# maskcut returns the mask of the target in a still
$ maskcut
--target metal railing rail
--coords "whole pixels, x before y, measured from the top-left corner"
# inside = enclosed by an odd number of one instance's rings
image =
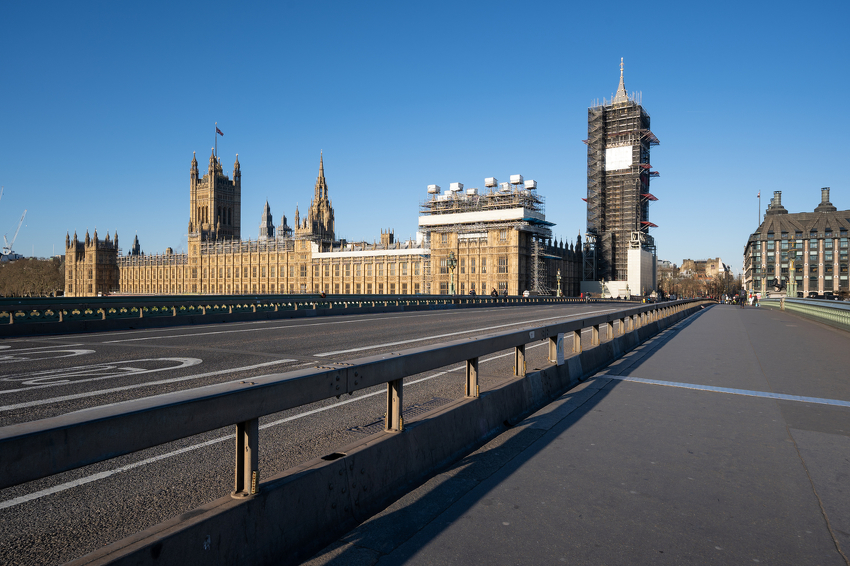
[[[267,311],[362,307],[366,306],[475,304],[551,304],[583,302],[587,300],[574,297],[551,297],[539,296],[526,298],[518,296],[501,297],[456,295],[337,295],[300,294],[296,295],[259,295],[131,296],[75,298],[0,298],[0,325],[37,322],[52,323],[74,320],[161,316],[182,316]],[[593,303],[599,299],[589,299]]]
[[[760,304],[769,307],[775,308],[800,315],[850,332],[850,303],[821,299],[810,299],[788,298],[761,299]]]
[[[395,432],[402,431],[403,378],[460,362],[466,362],[466,397],[478,397],[478,358],[510,347],[515,349],[514,375],[525,377],[525,345],[534,342],[549,339],[549,361],[557,360],[559,334],[575,353],[581,353],[581,330],[591,328],[591,345],[600,344],[600,328],[605,327],[608,340],[614,338],[614,324],[618,323],[619,335],[692,307],[699,299],[643,305],[591,317],[471,338],[356,359],[346,362],[251,378],[247,381],[222,383],[88,409],[46,419],[0,427],[0,488],[9,487],[209,431],[236,424],[236,467],[234,497],[255,494],[259,486],[258,453],[258,421],[260,417],[387,383],[387,414],[384,430]]]

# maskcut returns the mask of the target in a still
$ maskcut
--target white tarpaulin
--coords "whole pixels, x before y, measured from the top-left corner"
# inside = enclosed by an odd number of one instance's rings
[[[623,147],[606,148],[606,159],[605,170],[608,171],[624,169],[629,168],[632,164],[632,146],[621,146]]]

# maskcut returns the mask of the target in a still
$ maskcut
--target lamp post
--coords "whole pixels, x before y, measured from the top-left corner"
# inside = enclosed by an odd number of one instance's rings
[[[558,268],[556,277],[557,281],[557,289],[556,294],[557,298],[562,296],[561,289],[561,270],[559,269]]]
[[[454,296],[455,292],[455,288],[454,281],[453,277],[454,271],[457,265],[457,260],[453,252],[450,252],[447,261],[447,266],[450,272],[450,283],[449,294]]]

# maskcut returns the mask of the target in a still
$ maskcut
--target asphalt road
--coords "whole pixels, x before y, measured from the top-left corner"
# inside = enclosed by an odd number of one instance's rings
[[[68,335],[60,337],[7,339],[0,342],[0,426],[40,419],[110,403],[286,371],[498,331],[618,310],[617,304],[580,304],[357,315]],[[233,430],[223,429],[0,491],[0,564],[41,565],[60,564],[230,493],[233,474]],[[344,397],[261,418],[260,473],[265,479],[307,460],[333,452],[335,448],[382,427],[384,388],[372,388]],[[405,410],[421,412],[464,395],[461,367],[450,367],[405,379]],[[502,352],[481,360],[481,389],[511,374],[512,352]],[[528,347],[528,369],[546,363],[545,341]]]

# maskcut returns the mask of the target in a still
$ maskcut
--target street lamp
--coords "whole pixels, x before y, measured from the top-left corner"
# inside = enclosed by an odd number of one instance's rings
[[[453,252],[450,252],[447,261],[447,266],[450,271],[450,285],[449,294],[454,296],[455,292],[454,280],[453,277],[454,271],[457,265],[457,260]]]

